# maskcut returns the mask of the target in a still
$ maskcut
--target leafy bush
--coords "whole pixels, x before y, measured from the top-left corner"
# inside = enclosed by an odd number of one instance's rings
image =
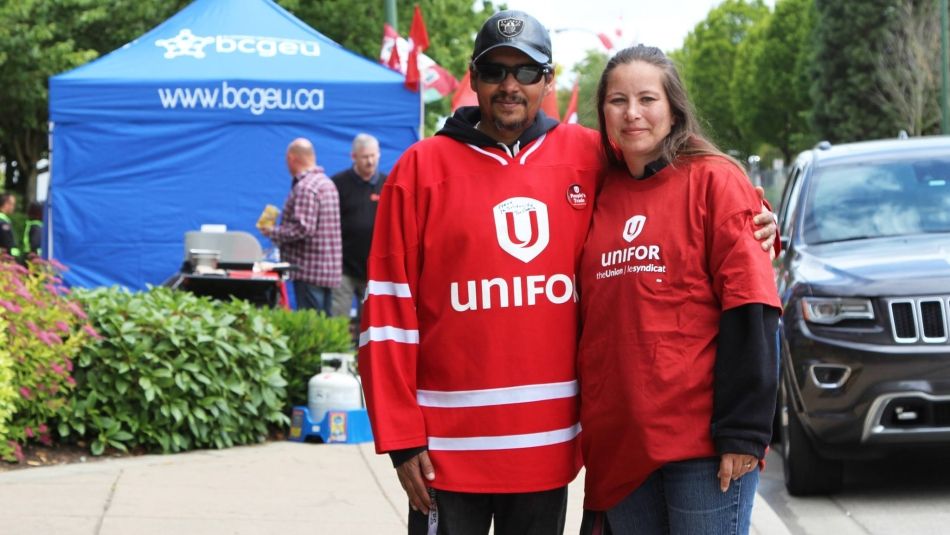
[[[9,434],[8,423],[14,414],[16,393],[13,387],[13,361],[8,350],[7,322],[0,315],[0,458],[14,458],[15,444],[7,438]]]
[[[307,388],[309,379],[321,370],[321,352],[343,352],[351,350],[351,339],[348,329],[348,319],[340,317],[328,317],[313,310],[290,311],[282,309],[273,309],[268,311],[271,320],[286,337],[291,357],[284,365],[286,378],[288,382],[287,393],[289,408],[296,405],[305,405],[307,400]]]
[[[65,405],[75,382],[71,375],[74,360],[79,350],[88,339],[98,337],[94,329],[83,323],[87,316],[80,306],[70,298],[58,275],[59,265],[36,259],[24,267],[12,262],[0,262],[0,317],[5,318],[7,339],[4,348],[9,352],[11,379],[0,383],[12,385],[14,390],[13,411],[5,430],[0,435],[0,455],[5,460],[13,461],[22,457],[20,446],[31,440],[38,440],[46,445],[51,443],[50,429],[61,408]],[[0,401],[6,395],[0,392]]]
[[[66,418],[59,426],[59,433],[91,438],[91,452],[98,456],[108,446],[123,450],[134,447],[171,452],[207,447],[221,448],[262,441],[267,435],[269,424],[287,425],[290,421],[282,411],[286,395],[282,364],[290,358],[285,339],[262,312],[243,301],[222,302],[164,288],[154,288],[147,292],[132,294],[118,288],[77,292],[104,339],[83,349],[78,358],[76,372],[78,387]]]

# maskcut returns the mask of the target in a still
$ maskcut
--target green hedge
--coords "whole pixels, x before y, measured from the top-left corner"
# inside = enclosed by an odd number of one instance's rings
[[[21,446],[34,440],[49,445],[52,441],[51,427],[70,398],[75,381],[71,374],[75,357],[88,339],[99,336],[86,322],[87,315],[63,287],[56,264],[37,260],[24,267],[12,262],[0,262],[0,317],[5,325],[6,342],[1,345],[8,356],[0,356],[0,415],[0,438],[0,458],[11,461],[23,459]],[[11,386],[15,394],[11,400],[6,386]],[[12,400],[12,414],[8,405]]]
[[[9,343],[8,338],[7,323],[0,315],[0,459],[12,459],[15,448],[15,444],[10,438],[9,422],[15,410],[16,391],[13,387],[13,360],[7,348]]]
[[[103,339],[81,350],[76,366],[77,389],[58,429],[62,436],[90,438],[92,454],[101,454],[107,445],[122,450],[141,447],[151,451],[176,452],[197,448],[221,448],[257,442],[267,437],[268,425],[289,425],[285,410],[286,396],[283,366],[291,357],[285,337],[265,314],[243,301],[222,302],[164,288],[154,288],[149,291],[133,294],[115,288],[76,292]]]
[[[327,317],[323,314],[312,310],[289,311],[282,309],[273,309],[266,312],[277,327],[287,338],[287,344],[292,357],[285,363],[285,376],[288,382],[287,391],[289,408],[296,405],[305,405],[307,400],[307,386],[310,378],[321,371],[321,353],[330,352],[346,352],[351,350],[351,339],[348,329],[348,318],[336,317]]]

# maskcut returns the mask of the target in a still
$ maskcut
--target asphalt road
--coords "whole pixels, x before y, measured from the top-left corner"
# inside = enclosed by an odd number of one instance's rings
[[[758,491],[779,517],[792,535],[950,535],[950,458],[939,459],[910,455],[882,461],[846,463],[844,486],[840,493],[822,497],[796,498],[789,496],[784,487],[781,455],[774,450],[769,453],[766,472],[761,479]]]

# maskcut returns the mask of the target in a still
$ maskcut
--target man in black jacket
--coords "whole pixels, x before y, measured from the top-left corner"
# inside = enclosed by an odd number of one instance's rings
[[[378,170],[380,151],[378,140],[369,134],[361,133],[354,138],[351,155],[354,166],[331,177],[339,192],[342,239],[343,273],[341,285],[333,290],[332,315],[349,317],[355,295],[357,316],[355,322],[358,326],[360,308],[367,282],[366,268],[380,191],[387,176]]]

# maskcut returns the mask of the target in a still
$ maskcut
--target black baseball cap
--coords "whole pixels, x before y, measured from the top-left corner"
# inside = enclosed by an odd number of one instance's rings
[[[524,12],[513,10],[507,10],[496,13],[486,21],[476,36],[472,58],[472,62],[476,63],[487,53],[497,48],[508,47],[514,48],[526,54],[533,60],[542,65],[550,65],[552,61],[550,34],[538,20]]]

